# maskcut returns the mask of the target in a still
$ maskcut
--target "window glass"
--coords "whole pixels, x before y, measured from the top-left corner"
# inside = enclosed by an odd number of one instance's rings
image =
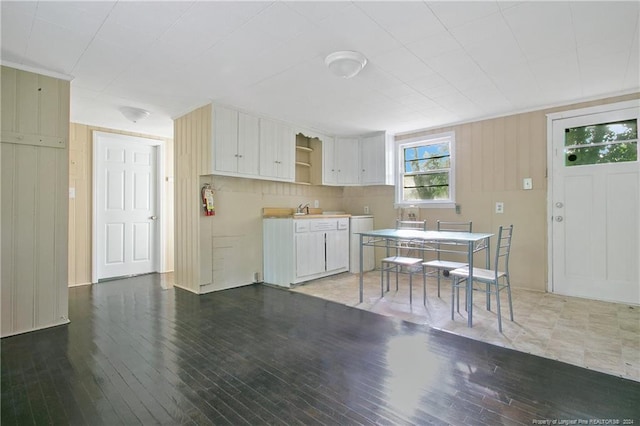
[[[423,171],[443,169],[450,167],[450,151],[449,142],[429,145],[424,145],[407,148],[404,149],[405,167],[405,173],[419,172]]]
[[[622,162],[637,161],[638,157],[637,142],[637,119],[627,120],[565,129],[565,166],[571,166],[600,164]]]
[[[453,191],[453,150],[454,136],[452,132],[444,134],[429,136],[416,140],[398,143],[398,154],[400,165],[399,171],[400,175],[396,182],[396,201],[397,205],[416,204],[440,204],[454,202]]]
[[[405,200],[445,200],[449,199],[449,172],[441,172],[439,173],[405,175],[403,183],[404,197]]]

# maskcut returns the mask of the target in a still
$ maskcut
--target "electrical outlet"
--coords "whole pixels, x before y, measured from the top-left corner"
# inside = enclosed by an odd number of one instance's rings
[[[455,213],[457,214],[461,214],[461,205],[459,204],[455,204]]]
[[[364,214],[368,214],[370,213],[369,206],[364,206]]]
[[[319,200],[314,200],[314,208],[318,208],[320,207]]]
[[[496,202],[495,207],[495,212],[499,214],[505,213],[504,212],[504,203],[502,202]]]

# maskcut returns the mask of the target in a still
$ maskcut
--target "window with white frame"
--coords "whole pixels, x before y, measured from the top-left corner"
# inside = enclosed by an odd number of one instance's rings
[[[455,203],[455,149],[455,136],[454,131],[440,134],[431,135],[399,141],[397,145],[398,171],[398,178],[396,182],[396,204],[401,207],[408,206],[453,207]]]

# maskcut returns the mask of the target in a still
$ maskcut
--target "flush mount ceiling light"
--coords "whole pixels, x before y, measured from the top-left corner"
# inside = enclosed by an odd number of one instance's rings
[[[353,51],[339,51],[329,54],[325,59],[325,63],[330,70],[337,76],[344,78],[351,78],[355,76],[364,68],[367,63],[366,57],[361,53]]]
[[[134,123],[136,123],[141,120],[149,116],[150,112],[146,110],[140,108],[124,106],[119,109],[123,116]]]

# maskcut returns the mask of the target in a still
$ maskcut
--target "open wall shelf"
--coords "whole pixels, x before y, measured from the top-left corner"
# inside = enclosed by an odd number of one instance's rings
[[[317,138],[308,137],[301,133],[296,134],[296,143],[295,182],[300,184],[319,185],[322,183],[322,142]]]

